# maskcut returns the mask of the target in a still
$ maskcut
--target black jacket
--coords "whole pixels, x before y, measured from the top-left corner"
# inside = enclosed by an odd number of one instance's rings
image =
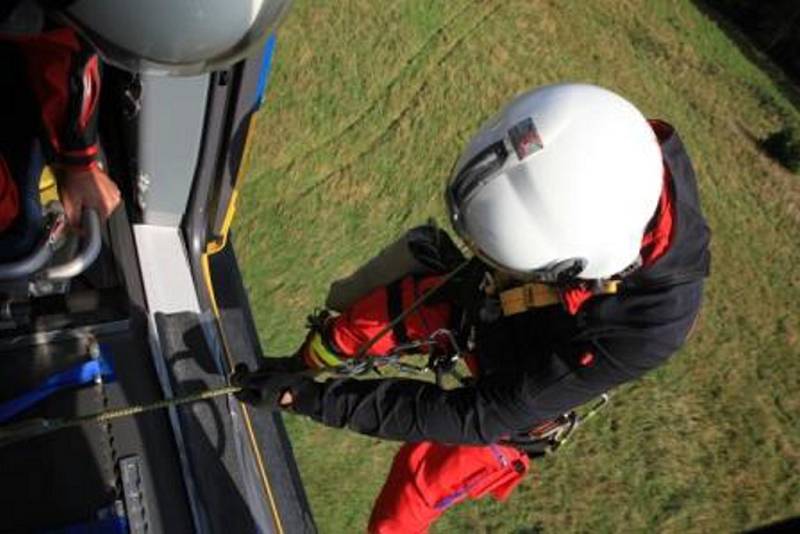
[[[333,427],[348,427],[356,432],[388,439],[473,444],[489,443],[521,436],[538,422],[556,417],[664,363],[684,343],[700,307],[704,278],[709,270],[709,231],[700,209],[694,174],[688,157],[678,136],[666,123],[656,123],[665,163],[670,170],[675,219],[670,247],[655,263],[626,277],[619,294],[591,297],[574,316],[560,306],[550,306],[476,325],[476,344],[481,373],[475,386],[444,390],[432,384],[410,379],[388,378],[373,380],[333,379],[320,383],[307,379],[294,389],[294,411]]]

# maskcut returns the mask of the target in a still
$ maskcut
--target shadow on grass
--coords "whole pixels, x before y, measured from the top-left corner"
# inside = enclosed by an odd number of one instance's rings
[[[789,163],[781,160],[781,158],[771,153],[765,146],[764,140],[755,135],[749,128],[747,125],[739,121],[735,121],[735,125],[742,137],[748,141],[754,149],[758,151],[763,157],[767,158],[784,171],[793,175],[800,174],[793,169]]]
[[[754,529],[746,531],[746,534],[772,534],[795,533],[800,532],[800,516],[790,518],[785,520],[754,528]]]
[[[791,103],[800,112],[800,72],[796,73],[791,72],[781,67],[768,56],[767,52],[759,48],[758,44],[748,37],[747,34],[706,0],[693,0],[694,4],[708,17],[715,22],[736,45],[745,56],[762,70],[773,80],[780,91]]]

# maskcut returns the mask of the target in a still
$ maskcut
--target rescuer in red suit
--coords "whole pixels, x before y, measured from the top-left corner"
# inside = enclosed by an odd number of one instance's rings
[[[52,25],[40,10],[16,8],[13,2],[0,9],[0,64],[4,72],[0,82],[0,233],[0,259],[12,259],[29,251],[38,236],[41,214],[38,197],[38,183],[44,164],[50,164],[58,182],[59,193],[68,221],[75,227],[79,227],[82,209],[95,208],[104,221],[120,202],[120,193],[116,185],[100,166],[97,133],[97,118],[101,81],[101,67],[97,54],[70,28]]]
[[[362,357],[380,358],[396,354],[398,348],[419,342],[445,352],[457,344],[472,372],[472,380],[450,390],[422,380],[390,377],[362,381],[346,376],[320,381],[289,368],[294,360],[270,362],[256,372],[238,369],[231,379],[243,401],[309,416],[322,424],[405,443],[398,452],[372,513],[368,530],[383,533],[423,533],[450,505],[487,495],[503,500],[520,483],[538,446],[539,427],[662,364],[683,345],[696,319],[710,262],[709,231],[701,211],[692,165],[675,128],[662,121],[647,121],[631,103],[606,89],[584,84],[563,84],[544,87],[520,96],[484,124],[458,160],[445,194],[453,227],[474,256],[466,259],[443,231],[429,225],[414,229],[349,278],[334,283],[326,304],[333,311],[316,317],[297,358],[307,367],[345,371]]]

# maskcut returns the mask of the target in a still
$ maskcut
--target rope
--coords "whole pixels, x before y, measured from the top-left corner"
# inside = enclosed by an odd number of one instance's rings
[[[224,386],[226,387],[215,388],[202,391],[195,394],[158,401],[148,404],[133,405],[122,408],[108,410],[74,417],[74,418],[64,420],[65,426],[60,427],[75,426],[88,422],[104,422],[119,418],[132,416],[169,407],[192,403],[240,392],[241,388],[236,386]]]
[[[120,418],[127,417],[175,406],[192,403],[232,394],[239,392],[242,388],[234,386],[208,389],[194,394],[162,400],[146,404],[131,405],[121,408],[100,411],[68,418],[42,418],[25,420],[19,423],[0,427],[0,447],[16,442],[64,429],[82,425],[86,423],[95,422],[101,423]]]
[[[358,360],[364,357],[372,346],[402,321],[415,311],[436,292],[463,270],[466,266],[470,264],[471,259],[466,259],[457,267],[440,280],[437,284],[432,287],[411,303],[411,305],[371,338],[363,345],[359,349],[353,359]]]
[[[16,424],[0,426],[0,447],[45,434],[93,422],[101,423],[124,417],[128,417],[170,407],[197,402],[213,398],[237,393],[242,389],[233,385],[205,390],[194,394],[162,400],[147,404],[132,405],[121,408],[100,411],[68,418],[46,418],[28,419]],[[369,349],[398,324],[415,311],[436,292],[463,270],[471,262],[467,259],[414,301],[411,305],[365,343],[352,360],[357,361],[364,359]]]

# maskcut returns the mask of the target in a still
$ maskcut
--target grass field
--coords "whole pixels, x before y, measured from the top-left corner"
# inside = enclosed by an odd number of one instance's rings
[[[535,86],[565,80],[594,82],[625,94],[649,116],[668,119],[679,129],[695,163],[705,211],[713,230],[713,270],[699,327],[690,344],[669,365],[618,392],[610,410],[583,429],[568,449],[543,462],[507,503],[481,502],[454,507],[437,525],[435,532],[736,532],[800,513],[800,251],[800,179],[762,155],[755,140],[786,124],[800,124],[800,114],[788,94],[691,2],[672,0],[446,0],[298,0],[279,33],[277,57],[254,149],[253,172],[245,186],[236,227],[236,243],[265,353],[280,354],[293,350],[304,335],[304,317],[323,300],[328,283],[353,269],[401,231],[434,215],[444,224],[441,190],[453,161],[479,123],[516,93]],[[323,533],[361,532],[397,444],[327,429],[290,415],[286,420],[316,520]]]

